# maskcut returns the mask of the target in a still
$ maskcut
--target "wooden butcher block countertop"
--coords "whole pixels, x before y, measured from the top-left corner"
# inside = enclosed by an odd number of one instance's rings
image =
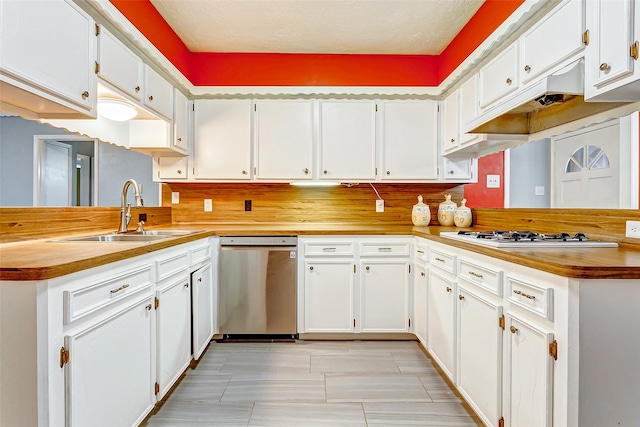
[[[327,223],[291,223],[247,224],[236,223],[232,224],[201,224],[177,225],[169,228],[203,230],[193,234],[146,242],[122,242],[112,243],[90,242],[63,242],[41,239],[24,242],[0,244],[0,280],[17,281],[44,280],[99,266],[214,235],[222,236],[315,235],[393,235],[418,236],[484,255],[566,277],[589,279],[640,279],[640,245],[623,245],[618,248],[591,248],[497,249],[478,246],[439,237],[440,231],[455,231],[454,227],[427,227],[343,224]]]

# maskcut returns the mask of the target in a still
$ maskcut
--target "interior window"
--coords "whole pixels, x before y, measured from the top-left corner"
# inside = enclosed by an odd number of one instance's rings
[[[580,147],[573,152],[571,156],[567,161],[565,169],[565,173],[580,172],[583,168],[588,170],[601,169],[605,169],[610,167],[609,159],[604,151],[600,147],[591,145],[589,145]]]

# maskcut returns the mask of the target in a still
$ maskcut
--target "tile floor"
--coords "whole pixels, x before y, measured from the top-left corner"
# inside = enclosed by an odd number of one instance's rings
[[[145,422],[144,426],[293,426],[299,427],[324,426],[482,426],[481,422],[468,410],[414,341],[299,341],[294,343],[212,343],[195,369],[189,369],[180,383],[164,401],[160,409]]]

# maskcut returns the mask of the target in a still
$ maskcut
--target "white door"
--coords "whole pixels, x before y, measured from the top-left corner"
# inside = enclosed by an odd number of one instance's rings
[[[191,283],[192,287],[193,327],[192,331],[193,337],[193,356],[195,360],[198,360],[208,345],[214,333],[214,310],[213,305],[214,297],[213,293],[212,268],[211,263],[192,273]]]
[[[502,416],[502,339],[503,331],[499,324],[502,313],[502,308],[479,296],[459,287],[458,298],[458,353],[459,357],[457,385],[460,390],[488,426],[498,426],[498,421]]]
[[[454,355],[455,337],[455,306],[456,284],[448,279],[429,271],[428,312],[428,348],[430,353],[438,362],[450,379],[454,380],[455,354]]]
[[[353,307],[354,272],[355,264],[351,261],[334,261],[317,261],[305,263],[305,332],[352,332],[354,327]]]
[[[152,352],[153,321],[151,298],[145,298],[106,318],[93,326],[65,337],[65,343],[70,355],[66,373],[66,425],[70,427],[99,426],[111,427],[137,425],[155,403],[155,397],[153,389]]]
[[[552,155],[553,159],[552,178],[552,207],[559,208],[585,208],[589,207],[608,208],[619,208],[621,203],[620,197],[621,161],[621,143],[628,147],[630,141],[623,141],[620,137],[620,128],[618,119],[605,124],[595,126],[559,137],[552,138]]]
[[[547,427],[552,425],[553,359],[549,354],[549,345],[553,339],[553,335],[533,325],[507,315],[506,327],[508,334],[507,341],[508,345],[507,368],[506,372],[507,378],[507,409],[506,417],[508,427],[520,427],[524,426]]]
[[[362,262],[360,270],[361,274],[360,310],[361,316],[360,332],[406,332],[408,328],[408,300],[409,278],[409,264],[405,261],[388,261],[383,263],[379,262]]]
[[[185,276],[167,287],[157,292],[158,303],[157,312],[157,381],[159,385],[158,399],[162,398],[184,371],[190,362],[191,350],[191,301],[189,277]]]
[[[42,141],[41,151],[40,178],[40,191],[39,195],[38,206],[73,206],[73,201],[72,197],[73,177],[75,170],[72,154],[72,146],[63,142],[53,141]]]

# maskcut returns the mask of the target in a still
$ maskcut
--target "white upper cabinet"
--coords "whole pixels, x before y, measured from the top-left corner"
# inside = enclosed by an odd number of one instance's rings
[[[158,73],[145,63],[144,82],[144,98],[143,102],[145,106],[153,110],[171,120],[173,116],[173,99],[174,95],[173,90],[173,86]]]
[[[437,144],[438,118],[436,101],[384,101],[380,101],[381,129],[382,171],[381,180],[437,179],[438,173],[438,155]]]
[[[518,51],[516,42],[506,48],[479,71],[479,105],[481,109],[487,109],[506,96],[516,91],[519,87],[518,70]]]
[[[251,176],[251,135],[252,101],[245,99],[232,100],[212,99],[196,100],[194,110],[194,155],[195,179],[232,180],[249,180]]]
[[[313,179],[313,155],[314,139],[313,100],[257,100],[255,104],[255,179]]]
[[[320,165],[319,178],[331,180],[374,180],[376,176],[375,167],[375,147],[376,109],[374,101],[366,100],[332,100],[330,101],[319,101],[320,109]]]
[[[110,84],[112,89],[118,90],[135,100],[140,101],[142,96],[143,76],[144,65],[141,59],[121,42],[111,33],[105,28],[101,26],[99,29],[98,40],[98,77]]]
[[[540,20],[536,25],[522,35],[521,39],[520,52],[521,78],[522,84],[526,84],[547,72],[555,65],[574,54],[579,52],[584,48],[583,39],[584,25],[583,0],[565,0],[560,6]]]
[[[588,44],[585,55],[585,99],[601,101],[635,101],[640,99],[640,72],[637,65],[639,45],[637,40],[640,36],[639,20],[640,9],[634,0],[588,0],[586,10],[588,37]]]
[[[451,151],[455,151],[459,146],[458,108],[458,92],[456,91],[447,96],[442,104],[443,108],[442,115],[442,152],[445,154]]]
[[[174,88],[174,105],[172,141],[172,148],[177,151],[187,154],[189,150],[189,106],[190,106],[188,98],[176,88]]]
[[[0,103],[4,112],[13,112],[35,117],[62,118],[81,118],[94,117],[97,99],[94,66],[96,58],[96,44],[93,19],[71,1],[58,0],[42,1],[4,1],[0,2]]]
[[[459,146],[464,146],[471,143],[482,140],[482,136],[479,134],[466,133],[466,125],[479,116],[479,109],[477,91],[477,75],[474,75],[458,88],[458,100],[459,106],[458,110],[459,136]]]

